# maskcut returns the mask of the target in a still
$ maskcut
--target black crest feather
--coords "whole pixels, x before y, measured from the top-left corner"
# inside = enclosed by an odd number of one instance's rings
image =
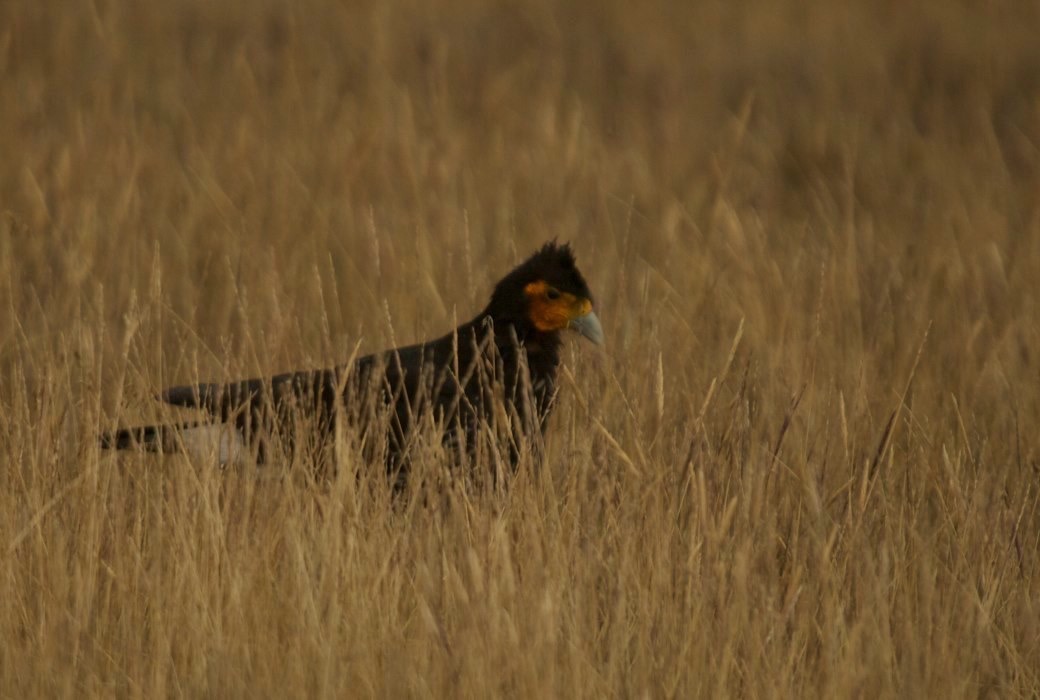
[[[582,298],[592,299],[587,283],[577,267],[574,253],[569,243],[560,244],[553,240],[545,244],[501,280],[496,286],[489,307],[504,310],[512,304],[523,299],[522,289],[531,282],[544,281],[561,291],[570,293]]]

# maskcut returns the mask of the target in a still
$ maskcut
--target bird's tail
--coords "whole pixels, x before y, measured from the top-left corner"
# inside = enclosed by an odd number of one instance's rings
[[[136,449],[149,452],[174,453],[187,453],[198,456],[215,455],[221,464],[242,463],[248,462],[250,454],[239,430],[233,425],[196,421],[173,424],[161,424],[122,428],[100,434],[98,438],[100,446],[105,449],[126,450]]]
[[[104,449],[127,450],[135,449],[151,452],[174,453],[181,451],[182,441],[178,437],[204,425],[198,421],[176,424],[161,424],[122,428],[99,434],[99,444]]]

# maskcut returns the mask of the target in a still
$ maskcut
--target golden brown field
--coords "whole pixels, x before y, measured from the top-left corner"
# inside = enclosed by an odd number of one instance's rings
[[[167,697],[1037,697],[1040,681],[1040,5],[1022,2],[627,2],[518,0],[514,2],[143,2],[43,0],[0,4],[0,697],[69,696]],[[604,351],[572,339],[546,463],[495,494],[454,487],[392,507],[380,466],[331,480],[262,477],[191,458],[98,452],[97,431],[170,414],[150,398],[163,385],[320,366],[442,333],[481,309],[495,280],[547,238],[573,241],[608,334]]]

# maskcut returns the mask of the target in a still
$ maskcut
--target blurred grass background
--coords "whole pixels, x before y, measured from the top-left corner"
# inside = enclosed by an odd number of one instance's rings
[[[0,4],[0,610],[0,695],[242,695],[1034,696],[1040,692],[1038,294],[1040,267],[1040,4],[1019,2],[542,2],[116,2]],[[494,281],[544,240],[573,241],[608,333],[605,353],[574,343],[546,466],[497,499],[451,494],[454,506],[393,509],[347,479],[323,488],[257,480],[186,460],[97,454],[96,429],[158,416],[150,394],[163,385],[316,366],[442,333],[482,307]]]

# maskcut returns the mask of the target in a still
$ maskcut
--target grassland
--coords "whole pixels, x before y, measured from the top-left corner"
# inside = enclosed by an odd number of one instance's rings
[[[141,2],[47,0],[0,4],[0,696],[653,697],[1036,697],[1040,692],[1040,57],[1038,5],[1024,2],[511,2]],[[149,397],[162,385],[315,366],[443,332],[481,307],[496,277],[549,237],[574,242],[608,334],[604,352],[574,341],[543,469],[523,471],[505,494],[471,493],[460,487],[393,509],[376,473],[324,483],[219,471],[204,460],[98,453],[97,430],[164,415]]]

